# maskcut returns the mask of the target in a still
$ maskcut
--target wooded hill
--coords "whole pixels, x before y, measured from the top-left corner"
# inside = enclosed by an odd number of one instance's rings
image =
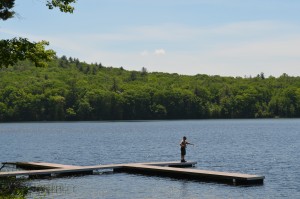
[[[128,71],[121,68],[104,67],[100,64],[86,64],[76,59],[63,57],[52,61],[47,68],[38,68],[26,60],[12,67],[0,69],[0,122],[15,121],[60,121],[105,120],[137,120],[160,119],[191,119],[214,118],[251,118],[300,117],[300,77],[292,77],[285,74],[277,78],[273,77],[265,78],[263,73],[251,78],[210,76],[200,74],[192,76],[155,72],[149,73],[145,67],[139,71]]]

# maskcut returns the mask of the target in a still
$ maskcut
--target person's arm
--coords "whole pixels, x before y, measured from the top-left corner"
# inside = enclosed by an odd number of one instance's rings
[[[186,143],[186,144],[193,145],[194,145],[194,144],[187,142]]]

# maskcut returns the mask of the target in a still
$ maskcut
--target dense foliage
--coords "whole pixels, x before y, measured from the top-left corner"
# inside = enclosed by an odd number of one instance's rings
[[[202,75],[189,76],[154,72],[148,73],[146,67],[139,71],[128,71],[121,68],[104,67],[100,64],[88,64],[81,62],[77,59],[63,57],[54,60],[45,68],[37,68],[27,61],[21,62],[13,67],[0,69],[0,121],[53,121],[76,120],[124,120],[151,119],[190,119],[213,118],[262,118],[285,117],[300,117],[300,77],[291,77],[285,74],[277,78],[273,77],[265,78],[263,73],[251,78],[210,76]]]
[[[55,52],[52,50],[46,50],[45,48],[49,43],[45,41],[37,42],[31,42],[27,40],[29,39],[23,38],[12,38],[14,39],[0,40],[0,68],[3,66],[7,67],[16,64],[18,61],[28,59],[34,62],[36,67],[43,67],[47,65],[46,61],[50,61],[55,55]]]

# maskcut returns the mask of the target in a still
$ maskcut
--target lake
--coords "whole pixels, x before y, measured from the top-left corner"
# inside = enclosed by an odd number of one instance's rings
[[[219,171],[224,171],[263,175],[265,176],[264,186],[232,186],[224,184],[201,182],[158,177],[109,172],[86,176],[31,180],[30,184],[47,187],[48,192],[32,192],[27,198],[104,198],[111,199],[120,198],[124,199],[128,198],[181,198],[270,198],[300,198],[300,119],[261,119],[259,120],[196,120],[109,122],[72,122],[42,123],[0,123],[0,162],[13,161],[38,161],[65,164],[80,165],[92,165],[118,163],[151,162],[158,161],[180,161],[180,152],[179,143],[184,135],[196,146],[188,146],[186,159],[199,162],[195,168]]]

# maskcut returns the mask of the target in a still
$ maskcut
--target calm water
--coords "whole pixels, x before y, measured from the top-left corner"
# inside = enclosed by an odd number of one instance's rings
[[[158,161],[172,161],[180,159],[179,143],[183,135],[187,136],[189,141],[196,144],[187,149],[187,160],[193,160],[198,162],[197,168],[221,171],[229,171],[263,175],[267,178],[263,186],[231,186],[222,184],[197,182],[119,173],[115,174],[109,173],[79,177],[58,178],[41,180],[34,180],[30,183],[47,187],[48,193],[32,193],[28,198],[37,198],[41,196],[45,198],[170,198],[270,198],[300,198],[300,119],[275,119],[273,120],[207,120],[132,122],[91,122],[69,123],[16,123],[0,124],[0,162],[11,161],[39,161],[78,165],[88,165]]]

